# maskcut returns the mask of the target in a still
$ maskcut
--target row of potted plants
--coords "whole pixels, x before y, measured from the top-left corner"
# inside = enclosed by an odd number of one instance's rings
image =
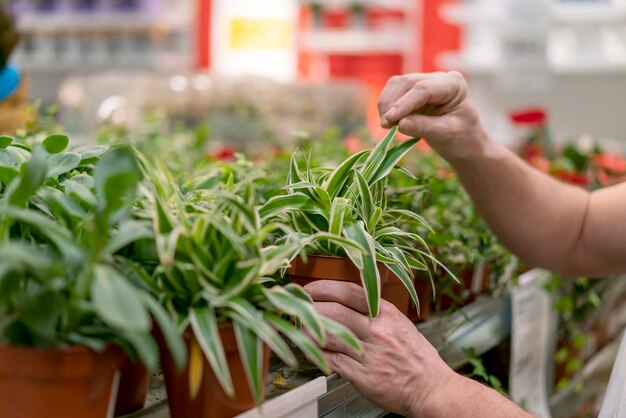
[[[270,350],[292,367],[297,361],[285,337],[324,372],[330,371],[320,351],[329,332],[359,352],[359,342],[348,329],[316,313],[310,299],[299,285],[314,278],[344,279],[344,272],[364,286],[372,317],[377,315],[381,296],[403,305],[420,303],[413,282],[416,271],[428,272],[437,266],[446,269],[430,252],[423,237],[416,232],[427,224],[417,213],[388,205],[388,178],[393,172],[412,177],[399,163],[417,140],[396,144],[394,129],[376,147],[351,156],[333,168],[314,167],[307,158],[301,165],[298,153],[292,157],[284,188],[268,183],[263,171],[244,161],[205,165],[202,176],[184,181],[161,162],[127,146],[94,146],[69,149],[67,136],[0,137],[0,403],[0,417],[61,417],[106,416],[117,397],[119,414],[141,406],[141,393],[128,401],[131,391],[115,392],[118,387],[145,390],[145,374],[162,362],[172,417],[233,416],[263,401]],[[394,284],[406,293],[403,302],[384,290]],[[316,276],[315,269],[338,263],[341,270]]]

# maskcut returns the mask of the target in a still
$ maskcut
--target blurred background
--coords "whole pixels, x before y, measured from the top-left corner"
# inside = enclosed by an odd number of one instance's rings
[[[58,103],[58,118],[73,137],[86,141],[104,124],[135,130],[156,113],[188,124],[207,123],[214,138],[241,145],[261,140],[288,141],[297,133],[316,133],[328,126],[339,126],[342,135],[380,135],[376,99],[389,76],[409,72],[459,70],[465,73],[488,130],[499,140],[509,144],[538,122],[516,117],[537,111],[542,124],[549,125],[555,142],[589,133],[612,149],[620,147],[626,137],[626,125],[622,122],[626,101],[626,0],[327,0],[2,0],[4,8],[13,15],[21,38],[9,61],[21,73],[20,97],[41,103],[39,110]]]

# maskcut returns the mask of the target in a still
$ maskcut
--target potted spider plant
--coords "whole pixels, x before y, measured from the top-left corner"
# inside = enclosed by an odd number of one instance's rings
[[[394,170],[411,177],[411,173],[397,165],[419,139],[412,139],[394,146],[393,142],[397,131],[395,126],[374,148],[359,152],[349,157],[335,168],[313,168],[308,157],[305,162],[305,170],[301,171],[294,153],[284,194],[272,198],[259,209],[264,221],[279,220],[306,237],[323,232],[339,235],[364,249],[359,251],[345,245],[320,239],[307,246],[300,256],[296,257],[287,272],[291,280],[300,284],[322,279],[343,280],[362,284],[366,293],[370,316],[378,316],[381,296],[393,303],[406,313],[409,305],[409,298],[418,306],[419,300],[413,282],[413,270],[429,271],[432,266],[438,265],[447,270],[430,252],[423,238],[406,227],[411,224],[427,225],[425,221],[418,213],[387,206],[387,179]]]
[[[154,220],[154,232],[159,264],[154,270],[151,281],[152,290],[176,319],[185,338],[189,355],[188,367],[181,372],[175,371],[167,349],[163,350],[162,363],[172,418],[231,417],[263,402],[270,350],[289,366],[296,366],[296,358],[280,333],[291,341],[325,372],[330,370],[318,346],[324,344],[327,333],[334,334],[358,352],[360,348],[357,340],[345,327],[317,314],[309,297],[299,286],[292,284],[281,286],[276,278],[303,246],[321,237],[350,246],[347,240],[327,234],[302,238],[289,233],[284,225],[277,223],[263,223],[254,205],[256,201],[253,183],[245,179],[241,183],[213,184],[211,188],[181,189],[162,163],[155,167],[143,158],[144,169],[152,181],[153,189],[146,193],[142,210],[145,216]],[[286,317],[294,318],[308,329],[306,334]]]
[[[86,147],[67,152],[68,138],[60,134],[46,137],[42,144],[33,149],[8,137],[0,137],[0,417],[25,418],[44,416],[56,418],[109,417],[117,394],[114,390],[119,370],[125,357],[140,359],[148,368],[155,368],[159,352],[151,333],[151,316],[156,320],[180,366],[185,362],[183,343],[166,313],[150,293],[124,276],[118,252],[132,242],[150,236],[152,231],[130,217],[130,207],[140,174],[131,151],[125,148]]]

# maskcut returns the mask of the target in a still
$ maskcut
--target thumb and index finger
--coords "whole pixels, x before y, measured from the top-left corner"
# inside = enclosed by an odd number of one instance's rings
[[[467,89],[463,87],[465,82],[463,76],[457,72],[450,73],[418,74],[401,82],[392,79],[382,92],[379,102],[379,110],[381,117],[381,125],[385,128],[390,128],[398,123],[401,132],[412,136],[421,137],[431,134],[433,130],[437,131],[440,124],[437,117],[432,115],[440,113],[452,108],[463,101],[467,94]]]

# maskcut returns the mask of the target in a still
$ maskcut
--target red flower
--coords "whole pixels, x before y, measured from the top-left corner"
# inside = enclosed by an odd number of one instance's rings
[[[584,187],[588,186],[590,182],[588,178],[584,175],[580,173],[572,171],[562,169],[555,172],[554,174],[563,181],[567,183],[575,185]]]
[[[594,157],[594,163],[597,167],[607,171],[613,174],[619,174],[626,173],[626,159],[620,155],[604,154],[599,154]]]
[[[209,156],[213,159],[224,161],[231,161],[235,159],[235,155],[239,152],[238,148],[231,146],[223,146],[216,148],[209,153]]]

